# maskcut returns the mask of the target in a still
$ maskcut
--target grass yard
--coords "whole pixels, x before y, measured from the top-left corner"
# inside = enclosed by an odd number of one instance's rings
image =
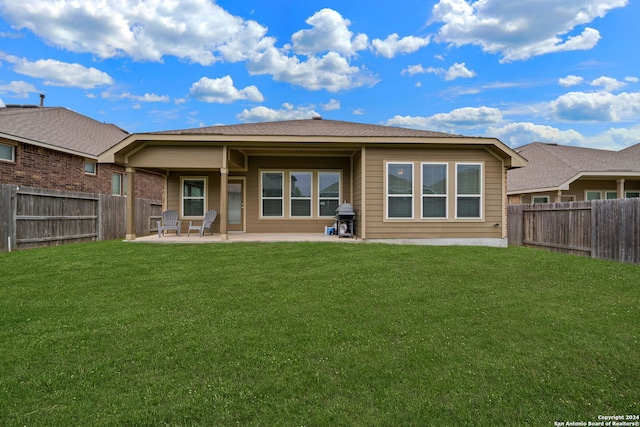
[[[508,249],[317,243],[243,243],[200,245],[127,244],[120,242],[102,242],[0,254],[0,425],[21,426],[553,426],[555,422],[598,421],[598,416],[640,414],[640,267],[521,248]]]

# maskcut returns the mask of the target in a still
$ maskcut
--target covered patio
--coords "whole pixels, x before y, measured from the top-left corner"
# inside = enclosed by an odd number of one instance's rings
[[[196,233],[192,233],[189,237],[185,232],[178,236],[173,233],[164,235],[160,237],[156,234],[145,236],[139,236],[134,239],[126,239],[125,242],[140,243],[169,243],[192,244],[219,243],[248,242],[322,242],[345,243],[358,243],[363,241],[356,238],[340,238],[335,235],[328,235],[324,233],[255,233],[229,232],[225,238],[220,233],[206,234],[201,237]]]

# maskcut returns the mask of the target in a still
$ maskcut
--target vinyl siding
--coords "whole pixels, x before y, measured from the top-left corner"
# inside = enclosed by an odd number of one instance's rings
[[[366,213],[366,238],[373,239],[398,238],[415,239],[442,238],[502,238],[504,223],[504,168],[502,162],[484,149],[473,148],[449,149],[401,149],[367,148],[365,157]],[[406,220],[386,219],[385,180],[386,162],[409,162],[414,164],[414,218]],[[420,162],[439,162],[448,164],[448,218],[444,220],[425,220],[420,218],[421,195],[418,191],[420,187]],[[455,163],[481,163],[483,172],[482,183],[482,219],[455,219]]]

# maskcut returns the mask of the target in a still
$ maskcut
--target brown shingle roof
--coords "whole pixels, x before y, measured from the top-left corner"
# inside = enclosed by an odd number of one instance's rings
[[[49,146],[91,156],[96,156],[119,142],[127,136],[127,132],[114,125],[102,123],[68,109],[59,107],[13,107],[9,108],[0,108],[0,133],[29,140]]]
[[[453,138],[462,136],[438,132],[411,129],[340,121],[319,119],[309,119],[305,120],[296,120],[228,125],[158,132],[152,134],[195,135],[208,134],[245,136],[315,136],[338,137],[434,137],[442,138],[444,137]]]
[[[535,142],[514,150],[528,160],[528,165],[523,168],[508,171],[508,193],[520,193],[538,189],[552,189],[558,187],[583,173],[595,172],[600,173],[610,173],[614,175],[622,175],[626,172],[640,172],[640,144],[618,152],[605,150]]]

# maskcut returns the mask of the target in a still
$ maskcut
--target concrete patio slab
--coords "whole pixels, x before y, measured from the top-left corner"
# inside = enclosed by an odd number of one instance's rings
[[[227,240],[223,240],[220,234],[211,235],[207,234],[201,237],[197,234],[192,233],[189,237],[185,232],[178,236],[172,233],[160,237],[156,234],[152,235],[136,237],[136,240],[125,240],[125,242],[142,243],[170,243],[193,244],[218,243],[249,242],[322,242],[345,243],[358,243],[363,241],[356,238],[340,238],[334,235],[330,236],[324,233],[238,233],[230,232]]]

